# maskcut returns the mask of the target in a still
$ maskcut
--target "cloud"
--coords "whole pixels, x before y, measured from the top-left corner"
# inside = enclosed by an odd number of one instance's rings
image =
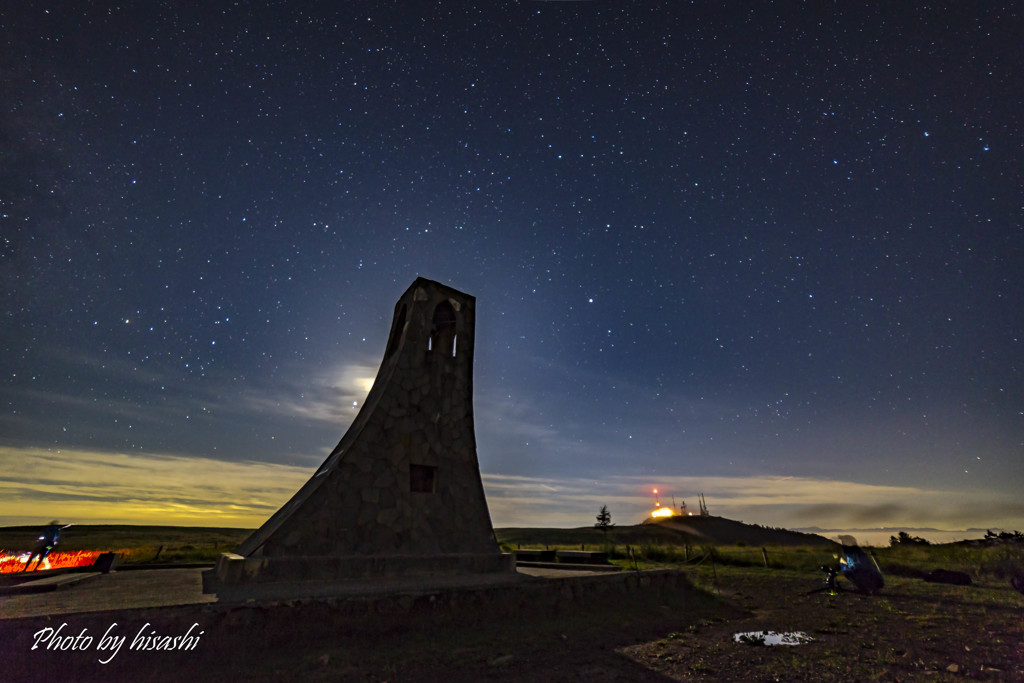
[[[7,464],[0,478],[0,520],[35,518],[41,520],[54,518],[83,523],[122,523],[241,527],[248,528],[260,525],[289,498],[313,473],[309,469],[275,464],[228,462],[208,458],[96,452],[79,450],[48,451],[44,449],[0,447],[0,459]]]
[[[861,525],[883,525],[894,519],[899,519],[914,513],[913,509],[903,504],[889,503],[870,505],[855,503],[838,504],[828,503],[817,505],[808,505],[799,514],[809,520],[816,520],[841,518],[852,524]]]
[[[264,388],[252,388],[243,393],[239,407],[246,411],[264,414],[271,413],[277,418],[295,417],[306,420],[336,425],[350,423],[355,418],[376,378],[379,367],[365,363],[344,363],[314,377],[295,373],[287,382],[277,385],[271,390]]]
[[[476,396],[474,411],[476,434],[481,465],[484,469],[501,469],[512,474],[534,476],[552,476],[556,470],[579,469],[581,462],[593,462],[595,455],[582,440],[566,436],[573,432],[573,425],[563,418],[555,426],[550,419],[546,420],[536,405],[486,393]]]
[[[678,506],[685,500],[689,509],[698,513],[697,494],[704,493],[711,514],[768,526],[853,528],[863,526],[963,528],[977,527],[1024,528],[1024,506],[1014,499],[1003,499],[986,491],[947,491],[799,477],[758,476],[734,477],[610,477],[597,479],[545,478],[483,474],[483,480],[494,525],[574,527],[591,525],[601,505],[607,505],[620,524],[635,524],[646,518],[654,506],[653,488],[659,488],[662,504],[671,504],[673,495]]]
[[[341,364],[325,366],[311,362],[284,364],[270,375],[254,374],[246,378],[209,368],[201,382],[183,382],[182,372],[164,359],[148,361],[56,349],[47,358],[48,373],[31,387],[16,393],[0,388],[0,396],[13,407],[0,416],[0,442],[7,446],[66,448],[96,451],[135,451],[186,453],[201,457],[217,449],[217,456],[244,459],[302,458],[310,454],[310,428],[323,431],[325,440],[318,447],[328,449],[358,413],[375,378],[378,367],[361,357]],[[76,372],[80,379],[75,384],[62,383],[59,378]],[[106,390],[114,385],[120,388],[117,392]]]
[[[485,473],[482,477],[492,522],[498,527],[582,527],[592,525],[601,505],[607,505],[616,523],[626,526],[644,520],[654,507],[653,488],[658,488],[663,505],[682,505],[685,499],[688,509],[698,513],[697,495],[703,493],[712,514],[751,523],[788,528],[932,527],[949,529],[984,528],[1024,529],[1024,503],[982,491],[946,491],[797,477],[540,477]],[[316,469],[259,462],[231,462],[205,457],[29,448],[0,447],[0,460],[6,464],[0,476],[0,524],[39,523],[55,518],[70,522],[257,527],[290,498]]]

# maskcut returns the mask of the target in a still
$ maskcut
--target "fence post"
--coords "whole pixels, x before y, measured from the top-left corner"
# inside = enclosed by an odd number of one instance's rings
[[[762,547],[761,551],[764,563],[765,568],[769,568],[768,558],[766,548]]]
[[[710,557],[713,574],[714,585],[719,593],[720,595],[720,590],[718,590],[717,571],[715,565],[715,552],[713,546],[707,546],[706,549],[707,557]]]

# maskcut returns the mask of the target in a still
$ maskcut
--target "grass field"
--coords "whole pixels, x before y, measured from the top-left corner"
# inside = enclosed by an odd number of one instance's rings
[[[609,552],[612,562],[630,568],[692,567],[706,564],[711,565],[817,571],[822,565],[834,564],[839,545],[822,538],[804,534],[790,536],[779,531],[712,518],[705,527],[696,527],[700,534],[685,533],[662,525],[642,525],[612,528],[606,535],[594,528],[564,529],[496,529],[496,535],[504,551],[530,548],[603,550]],[[914,577],[938,568],[963,572],[975,579],[1003,580],[1015,573],[1024,573],[1024,544],[1017,542],[987,542],[980,541],[930,545],[900,544],[888,547],[870,548],[870,553],[886,574]],[[801,537],[814,542],[800,544]]]
[[[690,567],[706,564],[742,567],[765,567],[777,569],[810,570],[832,563],[839,546],[821,538],[712,518],[694,534],[659,525],[614,526],[606,535],[596,528],[562,529],[498,529],[494,531],[502,549],[533,548],[607,550],[613,562],[629,568]],[[187,563],[214,562],[219,553],[232,551],[252,533],[252,529],[118,525],[78,525],[63,531],[58,549],[64,552],[86,550],[120,552],[125,563]],[[885,573],[909,576],[939,568],[965,572],[975,578],[1005,579],[1015,572],[1024,572],[1024,547],[1019,543],[974,544],[963,542],[937,545],[905,545],[870,549]],[[17,552],[31,550],[42,527],[0,527],[0,549]],[[796,544],[800,539],[811,539],[813,543]],[[748,540],[736,541],[737,535]]]
[[[253,532],[249,529],[118,525],[75,525],[62,532],[57,550],[64,552],[86,550],[120,552],[125,563],[187,563],[214,562],[219,553],[231,551]],[[0,531],[0,549],[15,552],[32,550],[42,527],[2,527]]]
[[[634,546],[592,544],[516,544],[524,549],[530,548],[603,550],[609,552],[611,561],[626,568],[648,569],[652,568],[713,566],[754,567],[800,571],[816,571],[822,566],[835,564],[838,547],[806,546],[773,546],[751,547],[744,545],[686,545],[642,543]],[[948,544],[921,546],[897,546],[866,549],[886,575],[917,577],[936,569],[945,569],[966,573],[974,580],[1004,580],[1015,574],[1024,574],[1024,545],[1011,543],[987,545],[960,542]]]

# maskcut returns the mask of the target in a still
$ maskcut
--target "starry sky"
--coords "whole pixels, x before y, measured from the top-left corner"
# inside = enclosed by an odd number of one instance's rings
[[[694,510],[702,491],[712,514],[788,528],[1024,528],[1024,346],[1023,21],[1016,3],[648,2],[506,0],[482,3],[440,2],[7,3],[0,21],[0,524],[35,524],[50,520],[256,527],[293,494],[334,447],[361,406],[383,354],[396,299],[420,275],[476,296],[475,418],[480,465],[495,526],[589,526],[603,503],[620,525],[639,522],[653,507],[652,486]]]

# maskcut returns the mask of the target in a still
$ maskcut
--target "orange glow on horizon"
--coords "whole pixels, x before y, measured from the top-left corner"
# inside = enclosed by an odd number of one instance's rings
[[[92,565],[100,554],[100,551],[73,551],[69,552],[51,552],[36,566],[37,557],[33,559],[32,569],[28,573],[38,570],[81,567]],[[21,573],[25,569],[30,553],[9,554],[0,551],[0,574]]]

